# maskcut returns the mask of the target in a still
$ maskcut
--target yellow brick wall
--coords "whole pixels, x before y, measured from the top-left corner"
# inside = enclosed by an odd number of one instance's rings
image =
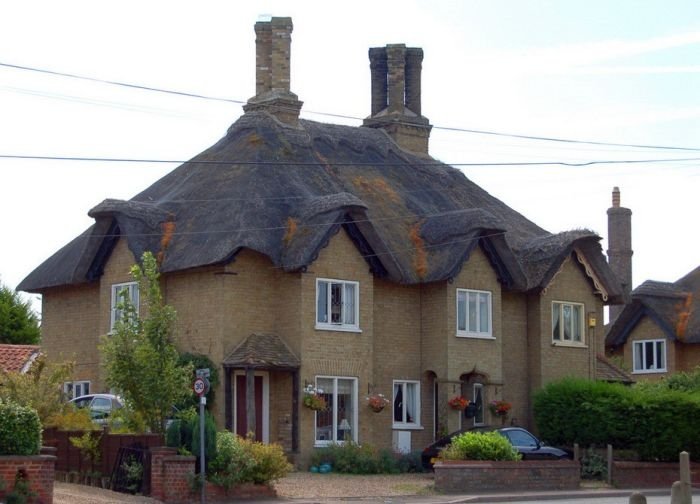
[[[502,309],[501,316],[503,328],[502,335],[502,354],[503,388],[500,397],[512,403],[510,418],[520,425],[526,425],[528,417],[530,402],[530,392],[528,388],[528,355],[527,332],[528,327],[527,310],[527,298],[522,294],[503,291],[502,296]]]
[[[100,335],[100,304],[99,285],[96,283],[50,289],[42,293],[42,321],[41,328],[42,338],[41,345],[49,360],[53,362],[73,361],[75,363],[73,380],[89,380],[91,384],[91,391],[98,392],[103,390],[99,374],[99,355],[97,347]]]

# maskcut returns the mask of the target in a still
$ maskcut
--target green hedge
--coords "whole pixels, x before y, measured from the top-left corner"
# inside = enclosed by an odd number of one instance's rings
[[[0,400],[0,455],[21,455],[23,456],[39,454],[41,445],[41,424],[37,411],[31,408],[19,405],[13,402]]]
[[[700,418],[700,401],[696,395],[681,391],[656,388],[634,387],[577,379],[567,379],[562,381],[550,384],[536,393],[534,399],[534,415],[540,436],[549,443],[563,445],[579,444],[583,446],[611,444],[615,449],[634,449],[645,460],[677,461],[679,451],[688,451],[695,460],[700,460],[700,431],[694,427],[694,419]]]
[[[521,459],[521,455],[504,436],[495,431],[490,432],[466,432],[455,437],[450,444],[440,453],[439,458],[447,460],[478,460],[501,461],[516,461]]]

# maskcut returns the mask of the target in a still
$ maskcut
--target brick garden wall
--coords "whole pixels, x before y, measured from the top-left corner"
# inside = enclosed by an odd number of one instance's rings
[[[615,487],[620,488],[668,488],[676,481],[680,480],[680,468],[679,463],[669,462],[670,463],[654,462],[620,461],[613,461],[612,474],[612,482]],[[700,481],[700,465],[696,464],[691,464],[690,468],[691,472],[691,481]]]
[[[36,456],[0,456],[0,480],[5,484],[1,486],[5,489],[0,489],[0,499],[3,499],[13,490],[16,476],[19,472],[29,483],[30,492],[36,493],[36,501],[40,504],[52,504],[53,500],[54,467],[56,461],[56,457],[49,455],[38,455]]]
[[[481,461],[443,461],[435,464],[435,487],[439,492],[450,493],[485,492],[520,490],[563,490],[578,489],[580,482],[580,463],[561,459],[560,461],[529,461],[507,462]]]

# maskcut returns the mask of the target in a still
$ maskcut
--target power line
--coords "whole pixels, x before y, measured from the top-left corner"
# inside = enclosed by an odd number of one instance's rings
[[[579,145],[590,145],[661,150],[694,151],[700,151],[700,148],[672,146],[666,146],[643,144],[631,144],[584,140],[529,135],[465,128],[433,125],[433,129],[483,135],[505,137],[528,140],[552,142]],[[247,101],[205,95],[166,89],[117,81],[108,80],[75,74],[0,62],[0,66],[26,71],[30,71],[63,77],[77,79],[147,91],[207,100],[231,103],[243,105]],[[308,110],[304,110],[304,112],[330,117],[362,121],[363,118],[348,115]]]
[[[276,166],[370,166],[401,166],[405,165],[418,166],[443,166],[466,167],[501,166],[551,166],[555,165],[571,167],[582,167],[607,164],[643,164],[677,162],[695,162],[700,161],[700,157],[696,158],[669,158],[647,159],[599,160],[577,162],[555,161],[509,162],[483,162],[461,163],[427,162],[382,163],[370,162],[365,163],[357,162],[331,162],[327,163],[317,162],[272,161],[214,160],[175,160],[92,157],[56,156],[0,154],[0,159],[11,159],[92,162],[127,163],[178,164],[231,165]]]

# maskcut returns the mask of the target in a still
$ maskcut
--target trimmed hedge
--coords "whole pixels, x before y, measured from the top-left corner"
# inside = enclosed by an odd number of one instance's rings
[[[440,453],[439,458],[447,460],[478,460],[501,461],[517,461],[521,459],[521,455],[503,435],[495,431],[491,432],[466,432],[455,437],[450,444]]]
[[[694,395],[682,391],[663,389],[627,387],[621,385],[577,379],[567,379],[548,385],[536,393],[534,399],[534,415],[540,436],[549,443],[564,445],[578,443],[583,446],[612,444],[616,449],[634,449],[642,460],[676,461],[680,451],[688,451],[695,460],[700,460],[700,431],[694,427],[694,419],[700,418],[700,400]]]
[[[10,401],[4,401],[0,399],[0,455],[17,455],[26,456],[39,454],[41,445],[41,423],[36,410],[28,407],[22,406]]]

